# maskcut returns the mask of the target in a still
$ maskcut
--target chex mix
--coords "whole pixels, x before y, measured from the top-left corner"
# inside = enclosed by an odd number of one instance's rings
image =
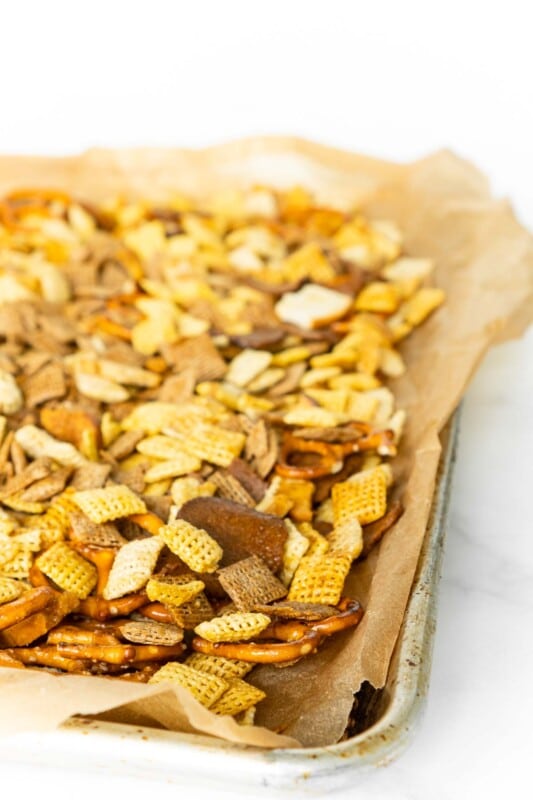
[[[176,194],[164,205],[116,198],[98,206],[53,189],[16,190],[0,201],[0,666],[102,676],[131,681],[178,684],[213,712],[250,724],[264,692],[252,685],[255,664],[291,665],[314,654],[327,638],[358,624],[364,609],[345,593],[345,582],[354,561],[365,558],[403,513],[394,485],[394,463],[407,416],[395,403],[394,381],[406,371],[400,343],[445,300],[442,290],[431,285],[432,260],[408,256],[395,223],[319,205],[301,187],[284,192],[258,186],[245,192],[226,192],[200,205]]]

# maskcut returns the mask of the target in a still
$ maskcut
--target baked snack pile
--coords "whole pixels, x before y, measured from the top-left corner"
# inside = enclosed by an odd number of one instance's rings
[[[162,206],[119,199],[97,207],[54,190],[16,191],[0,202],[0,665],[113,676],[131,680],[180,683],[213,711],[250,722],[263,693],[243,680],[256,663],[290,664],[315,652],[325,638],[358,623],[363,613],[357,601],[343,596],[345,581],[354,560],[364,558],[402,513],[401,502],[389,498],[394,475],[390,464],[400,442],[406,414],[396,407],[391,385],[406,369],[396,345],[444,301],[442,290],[428,286],[432,261],[404,255],[400,230],[392,223],[316,205],[302,188],[284,193],[259,188],[215,197],[201,208],[179,196]]]

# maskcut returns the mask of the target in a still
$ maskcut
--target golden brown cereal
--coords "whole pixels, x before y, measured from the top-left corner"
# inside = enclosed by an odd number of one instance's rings
[[[154,484],[172,478],[178,477],[200,469],[201,465],[201,461],[194,456],[190,456],[182,453],[180,457],[160,462],[149,468],[144,475],[144,480],[149,484]]]
[[[409,326],[418,326],[430,314],[444,302],[445,295],[442,289],[436,288],[421,288],[402,306],[401,313],[404,320]]]
[[[179,606],[167,606],[170,612],[172,617],[176,623],[178,625],[186,630],[194,630],[197,625],[204,621],[212,619],[215,613],[211,605],[204,592],[201,592],[191,600]]]
[[[351,561],[350,556],[342,554],[332,554],[328,552],[324,554],[310,557],[304,557],[300,562],[290,586],[287,600],[309,603],[316,603],[330,605],[337,605],[341,597],[345,580],[349,572]]]
[[[179,606],[189,602],[204,590],[205,584],[200,580],[195,580],[189,575],[181,576],[160,576],[151,578],[147,583],[146,590],[148,597],[151,601],[157,601],[168,605]]]
[[[188,689],[198,701],[207,708],[211,707],[225,691],[229,686],[228,682],[214,675],[199,671],[184,664],[174,663],[167,663],[150,678],[149,683],[154,684],[168,682],[176,684]]]
[[[145,503],[132,491],[127,486],[110,486],[108,487],[77,492],[72,495],[72,500],[85,515],[93,522],[100,523],[109,521],[135,514],[143,514],[146,510]]]
[[[117,552],[103,595],[106,600],[111,600],[122,597],[127,594],[136,592],[143,588],[153,573],[159,554],[164,544],[158,536],[130,541]]]
[[[270,618],[264,614],[249,612],[238,612],[224,615],[199,624],[194,629],[197,634],[211,642],[236,642],[249,640],[263,631],[270,623]]]
[[[256,610],[268,614],[272,617],[277,618],[293,619],[307,621],[314,621],[323,619],[334,616],[338,613],[337,609],[333,606],[315,603],[309,603],[286,600],[274,603],[267,606],[258,606]]]
[[[234,659],[229,659],[222,657],[206,655],[199,653],[193,653],[186,658],[186,665],[203,672],[214,675],[225,680],[233,678],[243,678],[254,667],[251,663]]]
[[[260,502],[256,506],[256,510],[267,514],[271,514],[276,516],[283,517],[289,512],[293,505],[293,500],[283,491],[282,484],[282,479],[278,476],[274,476],[271,481],[269,486]]]
[[[332,491],[333,511],[335,526],[341,526],[351,521],[354,517],[363,525],[374,521],[383,516],[386,510],[387,484],[386,473],[378,467],[373,469],[365,471],[353,476],[348,480],[334,485]]]
[[[205,530],[196,527],[183,519],[179,519],[161,528],[159,533],[163,541],[175,555],[179,556],[191,569],[197,572],[214,572],[222,556],[222,549],[218,544]]]
[[[211,496],[215,494],[217,488],[213,483],[208,480],[202,483],[200,479],[192,476],[177,478],[172,484],[170,492],[173,502],[178,509],[186,502],[196,497],[207,496]]]
[[[28,588],[25,584],[16,580],[8,578],[0,577],[0,604],[6,603],[19,597]]]
[[[357,297],[355,303],[355,310],[362,311],[389,314],[393,313],[398,307],[400,300],[400,296],[398,291],[395,286],[389,283],[379,282],[373,282],[364,287]]]
[[[70,443],[57,440],[41,429],[33,425],[26,425],[15,431],[15,439],[27,454],[33,458],[37,458],[46,456],[55,461],[63,466],[72,467],[81,467],[87,463],[85,457]]]
[[[331,532],[325,537],[326,541],[329,546],[329,552],[349,555],[352,560],[357,558],[361,553],[363,546],[363,531],[361,525],[355,516],[351,520],[347,520],[335,526]]]
[[[99,547],[108,548],[119,548],[128,541],[119,533],[117,527],[112,523],[105,523],[99,524],[93,523],[90,519],[79,512],[74,512],[70,514],[70,522],[71,526],[70,537],[72,541],[88,544]]]
[[[200,468],[201,464],[201,460],[187,453],[177,440],[168,436],[157,434],[143,439],[136,446],[137,451],[147,456],[158,459],[167,460],[174,460],[182,458],[187,462],[192,462],[192,466],[186,471],[194,471]]]
[[[254,507],[255,503],[254,499],[237,479],[227,471],[219,470],[210,475],[210,482],[215,485],[220,495],[248,507]]]
[[[172,646],[182,641],[183,637],[183,630],[174,625],[150,621],[136,621],[134,622],[126,622],[119,626],[119,630],[123,638],[127,641],[139,644]]]
[[[258,603],[265,604],[284,597],[287,593],[287,589],[272,573],[260,557],[253,555],[246,559],[237,562],[218,571],[218,577],[222,586],[232,600],[239,611],[252,611]]]
[[[266,693],[238,678],[227,678],[228,687],[221,696],[209,709],[214,713],[220,715],[225,715],[234,716],[251,708],[266,697]]]
[[[37,558],[36,563],[41,572],[51,579],[58,586],[65,591],[71,592],[81,599],[86,598],[95,586],[97,581],[97,571],[93,564],[86,560],[65,543],[57,542]]]
[[[240,387],[245,387],[255,378],[267,369],[272,360],[272,354],[267,351],[244,349],[232,360],[225,376],[226,381]]]
[[[183,418],[178,421],[174,422],[171,428],[164,428],[165,433],[173,437],[182,444],[184,450],[190,454],[219,466],[226,467],[230,465],[234,458],[239,456],[245,442],[245,436],[241,433],[224,430],[219,427],[196,418]]]
[[[15,548],[9,551],[11,555],[7,558],[5,549],[3,548],[4,542],[0,539],[0,575],[3,577],[18,579],[27,578],[33,561],[33,555],[32,551],[29,547],[19,543],[15,543]]]
[[[311,521],[313,515],[312,508],[312,500],[315,488],[313,482],[301,479],[281,478],[280,490],[292,503],[289,513],[292,519],[297,522]]]
[[[309,540],[309,547],[306,551],[305,555],[307,556],[320,555],[326,552],[330,547],[329,540],[318,531],[308,522],[301,522],[298,527],[299,531]]]
[[[309,538],[302,534],[291,520],[285,520],[288,536],[285,543],[283,555],[283,563],[280,576],[281,580],[285,586],[289,586],[296,570],[303,557],[310,547],[310,542]]]

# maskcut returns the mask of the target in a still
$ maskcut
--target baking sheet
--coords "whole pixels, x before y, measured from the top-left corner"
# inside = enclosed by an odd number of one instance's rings
[[[427,695],[436,620],[437,594],[446,528],[446,521],[459,429],[459,416],[457,412],[443,434],[443,452],[430,520],[404,621],[385,686],[381,693],[375,722],[365,731],[342,743],[320,748],[266,750],[241,746],[202,736],[191,736],[148,728],[84,719],[73,719],[56,731],[38,735],[25,733],[2,739],[2,754],[5,761],[22,764],[60,765],[76,771],[87,770],[157,780],[183,787],[184,780],[216,788],[223,776],[230,776],[235,793],[250,796],[272,795],[273,790],[298,790],[317,796],[356,785],[358,775],[373,767],[387,763],[405,748],[419,724]],[[121,758],[109,760],[109,752],[115,752],[119,739]]]
[[[292,139],[251,139],[201,151],[93,151],[83,156],[63,159],[0,158],[0,192],[19,185],[54,185],[91,198],[102,198],[117,192],[163,199],[177,189],[198,197],[223,188],[265,183],[286,187],[299,182],[314,191],[321,202],[347,206],[359,205],[373,217],[392,218],[404,229],[409,254],[433,257],[437,264],[436,283],[447,290],[447,302],[403,347],[410,372],[394,382],[394,391],[410,416],[401,456],[395,463],[398,490],[403,490],[406,512],[375,553],[355,568],[349,589],[362,600],[366,614],[355,632],[332,639],[319,653],[287,670],[262,669],[262,683],[274,689],[259,710],[258,722],[280,732],[308,746],[330,744],[342,737],[351,708],[353,694],[365,680],[377,687],[383,686],[406,606],[429,515],[440,450],[438,436],[487,348],[494,342],[521,332],[532,317],[533,244],[530,235],[517,223],[508,205],[492,199],[485,178],[474,168],[446,151],[409,165],[390,164]],[[55,677],[35,672],[1,670],[2,707],[0,731],[22,725],[19,703],[27,696],[39,695],[42,702],[29,706],[24,723],[28,729],[50,727],[74,713],[97,713],[121,704],[116,718],[151,722],[174,729],[204,731],[247,742],[258,733],[216,718],[179,692],[159,698],[152,687],[138,686],[113,690],[110,680]],[[267,748],[282,744],[266,731],[262,742]],[[83,692],[74,687],[74,682],[84,680]]]

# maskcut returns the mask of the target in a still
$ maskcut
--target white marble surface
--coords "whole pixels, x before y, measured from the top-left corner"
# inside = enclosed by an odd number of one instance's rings
[[[248,134],[287,132],[390,159],[414,159],[445,145],[473,160],[490,175],[496,193],[511,196],[523,221],[532,228],[531,149],[533,130],[531,24],[525,0],[489,3],[463,0],[354,3],[350,0],[270,0],[267,10],[245,0],[127,3],[92,0],[91,4],[26,1],[3,7],[0,71],[4,76],[0,120],[0,152],[71,153],[93,146],[184,145],[193,147]],[[468,394],[465,405],[441,587],[433,667],[426,716],[409,750],[393,763],[360,776],[342,797],[375,800],[482,800],[532,798],[531,752],[533,645],[533,330],[525,340],[496,348],[485,361]],[[126,777],[103,777],[88,767],[76,770],[13,766],[5,762],[0,746],[0,797],[17,786],[17,797],[59,797],[95,797],[212,798],[214,793],[169,784],[164,774],[150,783]],[[233,799],[229,774],[216,795]],[[109,758],[123,759],[123,744]]]

